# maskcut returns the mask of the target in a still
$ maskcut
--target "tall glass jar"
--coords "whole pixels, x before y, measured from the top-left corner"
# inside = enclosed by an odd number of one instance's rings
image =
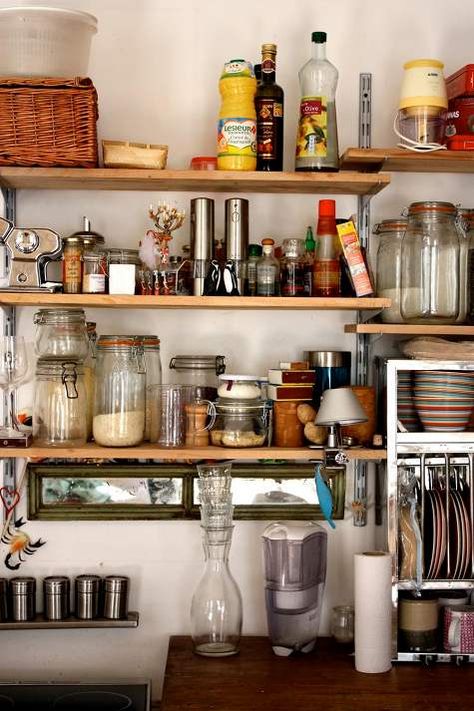
[[[242,626],[242,601],[240,591],[229,569],[229,554],[232,537],[233,526],[216,527],[209,525],[202,527],[203,544],[205,556],[205,570],[192,598],[191,611],[191,631],[195,652],[203,656],[214,657],[230,656],[238,653]]]
[[[173,371],[173,382],[184,385],[191,385],[195,387],[195,395],[196,399],[214,401],[217,396],[217,380],[218,376],[224,373],[226,368],[225,361],[225,356],[217,355],[178,355],[171,358],[169,365],[169,369]]]
[[[463,235],[461,253],[461,281],[464,281],[461,286],[461,301],[464,296],[466,304],[466,320],[472,323],[474,320],[474,209],[470,208],[460,208],[458,211],[460,225]],[[460,317],[464,309],[460,308]],[[459,317],[458,323],[462,322]]]
[[[391,299],[392,305],[388,308],[383,309],[381,313],[381,321],[387,323],[402,323],[401,306],[401,254],[402,240],[406,230],[408,221],[405,217],[385,220],[374,226],[373,234],[379,235],[379,241],[376,260],[376,289],[378,297]]]
[[[402,243],[402,285],[401,314],[404,322],[416,324],[451,324],[464,317],[460,308],[461,235],[457,222],[457,209],[452,203],[433,201],[411,203],[408,213],[408,224]]]
[[[144,439],[150,441],[150,434],[152,415],[152,391],[150,387],[156,385],[161,385],[162,379],[162,369],[160,351],[160,339],[155,335],[147,336],[136,336],[137,343],[143,347],[145,367],[146,397],[145,422],[145,432]]]
[[[283,241],[283,257],[280,261],[280,290],[282,296],[300,297],[305,296],[305,252],[304,241],[301,239],[287,239]]]
[[[85,313],[82,309],[74,309],[42,309],[34,314],[34,322],[36,326],[35,345],[35,352],[41,358],[72,360],[82,361],[87,356],[89,349],[89,342],[87,332]]]
[[[96,365],[96,349],[97,335],[95,322],[87,322],[87,331],[89,342],[89,351],[84,363],[84,381],[86,393],[87,409],[86,408],[87,430],[87,439],[89,440],[92,436],[92,427],[94,408],[95,375]]]
[[[83,366],[73,361],[57,361],[39,358],[37,362],[36,371],[36,382],[33,415],[33,428],[36,444],[41,446],[60,447],[68,446],[77,447],[85,444],[87,433],[86,412],[87,406]]]
[[[97,356],[93,434],[95,441],[101,446],[122,447],[138,445],[143,441],[145,426],[145,367],[143,355],[143,347],[138,344],[134,336],[111,335],[99,337],[97,344]]]

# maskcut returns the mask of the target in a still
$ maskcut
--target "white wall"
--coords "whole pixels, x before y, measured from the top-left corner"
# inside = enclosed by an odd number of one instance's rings
[[[55,4],[86,10],[98,16],[99,32],[93,41],[90,72],[100,95],[100,137],[170,144],[169,168],[185,168],[194,154],[213,154],[218,101],[217,82],[222,62],[237,55],[256,61],[262,41],[278,43],[278,78],[286,93],[286,167],[292,169],[298,96],[297,71],[309,56],[311,30],[327,29],[329,58],[339,67],[338,113],[341,149],[357,144],[358,75],[364,70],[374,73],[373,146],[394,146],[391,126],[404,60],[428,55],[446,60],[446,74],[473,60],[471,51],[474,8],[464,0],[391,3],[373,0],[312,0],[260,2],[245,0],[231,6],[212,0],[73,0]],[[188,613],[191,595],[203,565],[198,522],[36,523],[29,524],[28,531],[49,541],[20,571],[38,576],[62,572],[72,575],[80,571],[127,572],[133,577],[132,609],[141,610],[139,630],[115,630],[59,632],[3,632],[0,641],[0,678],[45,679],[152,676],[159,697],[169,634],[189,632]],[[354,314],[304,314],[213,312],[90,311],[88,317],[97,321],[99,332],[154,332],[162,338],[164,363],[176,352],[225,353],[232,371],[263,373],[283,358],[299,357],[303,348],[353,348],[354,340],[343,334],[343,324],[354,318]],[[147,226],[147,204],[168,197],[187,209],[191,195],[183,194],[19,191],[19,223],[52,227],[65,234],[76,230],[84,213],[92,219],[93,227],[104,234],[109,245],[135,247]],[[231,562],[244,597],[244,634],[264,634],[265,628],[259,537],[264,524],[245,522],[236,525]],[[399,214],[401,207],[420,199],[445,199],[473,206],[471,176],[397,175],[391,187],[373,201],[373,221]],[[257,241],[266,233],[276,237],[303,236],[307,224],[314,223],[316,199],[309,197],[251,195],[251,240]],[[352,553],[374,546],[373,510],[369,527],[355,530],[349,517],[330,534],[329,571],[322,631],[328,630],[328,611],[332,605],[352,599]],[[32,334],[32,311],[24,309],[19,314],[20,333]],[[338,198],[338,214],[344,216],[357,208],[355,198]],[[218,233],[223,231],[223,196],[216,196]],[[188,235],[187,223],[177,241],[180,245]]]

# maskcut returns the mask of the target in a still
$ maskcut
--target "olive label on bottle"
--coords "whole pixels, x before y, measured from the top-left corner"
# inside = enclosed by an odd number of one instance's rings
[[[327,157],[327,130],[328,126],[327,109],[327,102],[326,97],[322,96],[317,97],[311,96],[302,98],[300,105],[300,115],[297,134],[296,151],[296,158]]]
[[[238,154],[256,157],[256,122],[252,119],[237,117],[218,120],[218,157]]]
[[[256,100],[257,124],[257,149],[258,157],[264,159],[277,159],[277,126],[275,120],[283,118],[283,105],[273,99],[262,98]]]

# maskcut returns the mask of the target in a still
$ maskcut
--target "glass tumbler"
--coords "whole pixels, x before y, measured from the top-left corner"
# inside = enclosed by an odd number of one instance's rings
[[[193,402],[195,398],[195,390],[194,386],[170,384],[150,386],[147,390],[148,399],[151,404],[150,435],[150,441],[155,442],[161,447],[181,447],[185,445],[186,425],[185,406]]]

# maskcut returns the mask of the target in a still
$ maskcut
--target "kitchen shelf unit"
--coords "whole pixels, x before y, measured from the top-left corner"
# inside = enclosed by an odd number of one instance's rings
[[[398,600],[400,591],[414,591],[414,581],[399,579],[400,560],[399,541],[399,464],[411,456],[420,462],[419,484],[421,491],[427,490],[425,478],[425,458],[431,455],[443,455],[446,468],[446,481],[450,479],[450,457],[460,457],[466,460],[469,485],[469,502],[467,508],[469,520],[469,535],[472,543],[474,539],[474,432],[398,432],[397,385],[399,372],[439,370],[454,371],[474,371],[474,362],[460,361],[444,361],[410,360],[390,360],[387,364],[387,519],[388,549],[392,556],[392,583],[393,637],[392,644],[394,661],[423,661],[428,659],[432,661],[447,662],[461,658],[474,663],[474,655],[439,652],[422,653],[408,652],[398,649],[397,632]],[[474,589],[474,547],[471,547],[470,555],[467,560],[468,569],[464,578],[450,577],[431,579],[424,573],[419,590],[433,590]],[[421,502],[426,494],[421,493]],[[446,538],[450,539],[449,529]],[[422,513],[422,532],[424,518]],[[423,513],[423,502],[420,507]]]
[[[34,620],[22,622],[16,622],[12,621],[0,622],[0,632],[3,630],[30,630],[85,629],[89,629],[93,628],[97,629],[112,628],[137,628],[139,624],[139,612],[129,612],[126,618],[118,620],[99,618],[87,620],[83,620],[73,617],[69,617],[63,620],[49,620],[45,618],[43,614],[37,614]]]
[[[348,148],[341,157],[341,166],[343,170],[350,170],[363,171],[369,174],[375,174],[380,171],[403,172],[444,173],[474,173],[474,151],[452,151],[444,150],[423,153],[397,148]]]

